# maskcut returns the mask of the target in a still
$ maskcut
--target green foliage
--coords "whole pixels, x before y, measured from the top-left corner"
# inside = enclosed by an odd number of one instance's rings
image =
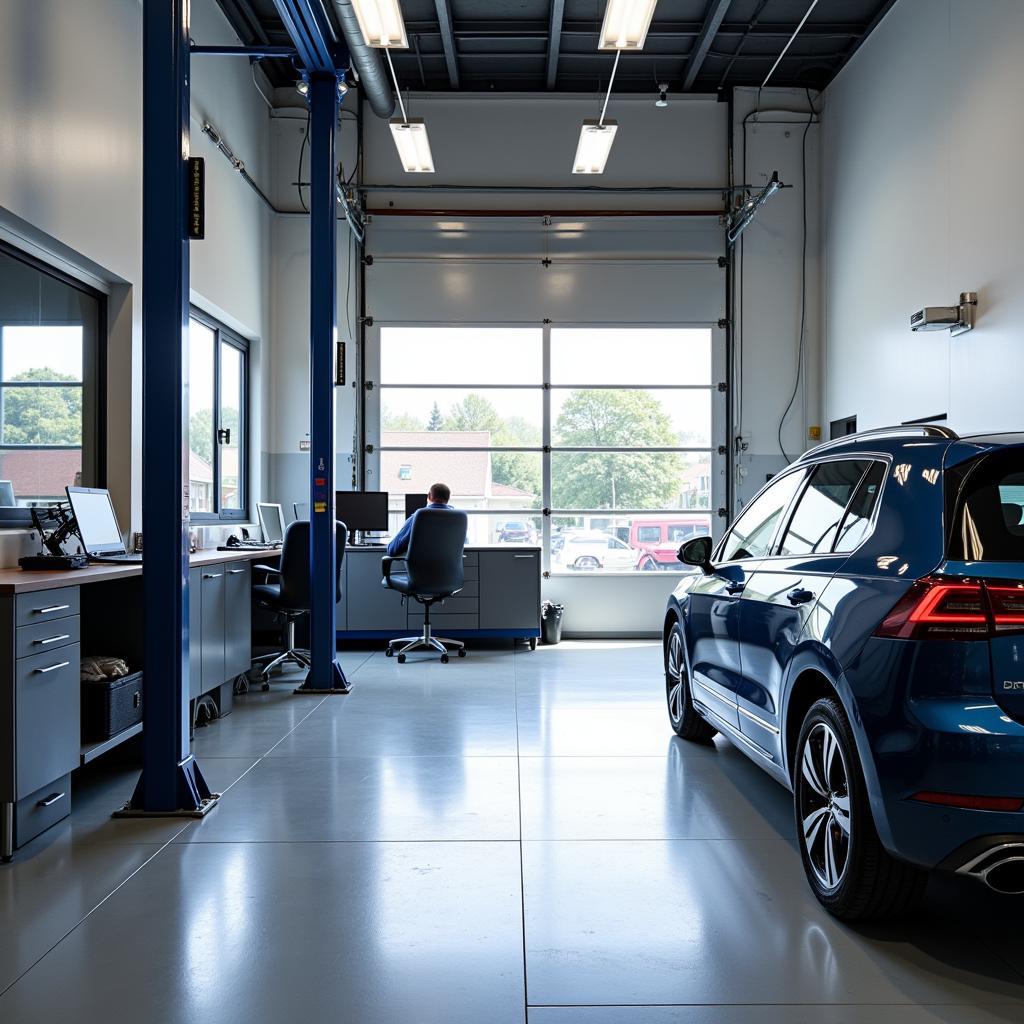
[[[82,442],[82,391],[80,387],[55,388],[23,388],[9,387],[4,389],[3,420],[3,441],[7,444],[80,446]],[[77,381],[73,375],[62,374],[48,368],[41,367],[25,371],[13,378],[14,381]]]
[[[559,507],[600,509],[670,507],[676,504],[683,461],[679,455],[670,453],[609,453],[595,452],[558,454],[553,465],[554,504]],[[642,391],[582,390],[572,393],[563,406],[554,428],[554,444],[573,447],[670,447],[679,444],[670,419],[656,399]]]
[[[409,413],[395,413],[383,404],[381,411],[381,429],[386,431],[407,432],[423,431],[425,427],[423,421]]]
[[[498,447],[510,445],[532,446],[540,443],[539,431],[520,417],[502,418],[494,407],[487,399],[475,394],[470,394],[461,402],[456,404],[444,421],[443,429],[455,431],[489,431],[492,445]],[[492,452],[492,482],[514,487],[534,495],[539,495],[541,488],[539,460],[536,455],[520,452]]]
[[[433,432],[440,431],[443,427],[443,416],[436,400],[433,405],[427,425],[427,430]]]

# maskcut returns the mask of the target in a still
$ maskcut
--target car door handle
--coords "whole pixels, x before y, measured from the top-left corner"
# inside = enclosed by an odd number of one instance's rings
[[[787,597],[791,604],[795,605],[802,604],[809,602],[815,596],[812,592],[803,588],[797,587],[788,593]]]
[[[737,595],[742,593],[745,588],[745,582],[734,581],[726,584],[725,588],[727,593],[731,595]]]

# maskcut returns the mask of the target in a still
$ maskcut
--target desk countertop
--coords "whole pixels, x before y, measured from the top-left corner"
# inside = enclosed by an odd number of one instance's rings
[[[142,565],[138,563],[116,564],[94,564],[80,570],[27,571],[16,568],[0,569],[0,595],[6,595],[35,592],[58,588],[134,577],[142,574]],[[190,556],[190,566],[196,568],[236,561],[253,561],[276,557],[280,554],[278,549],[242,549],[235,551],[202,550]]]

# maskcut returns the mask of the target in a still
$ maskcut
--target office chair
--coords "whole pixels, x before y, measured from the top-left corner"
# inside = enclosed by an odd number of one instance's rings
[[[406,555],[397,558],[385,557],[382,561],[383,574],[382,585],[416,601],[424,606],[424,626],[421,636],[399,638],[389,642],[385,653],[390,658],[398,646],[398,662],[404,663],[408,652],[423,648],[440,651],[442,664],[449,661],[448,647],[456,648],[459,657],[466,657],[464,644],[450,639],[433,637],[431,629],[430,608],[459,592],[464,584],[463,557],[468,521],[465,512],[436,509],[420,509],[413,520],[409,546]]]
[[[279,568],[263,565],[254,566],[254,570],[267,573],[267,582],[253,586],[253,593],[258,605],[273,612],[284,622],[285,649],[254,658],[253,666],[265,661],[269,663],[257,673],[264,690],[270,690],[269,678],[273,669],[290,662],[300,667],[310,667],[311,661],[308,652],[295,647],[295,622],[310,612],[310,522],[296,521],[287,526],[282,547]],[[349,532],[343,523],[336,522],[335,602],[341,599],[341,570]],[[278,583],[269,583],[272,576],[280,577]]]

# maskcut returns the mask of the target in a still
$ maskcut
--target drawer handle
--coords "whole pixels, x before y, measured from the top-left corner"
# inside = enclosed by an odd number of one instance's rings
[[[218,573],[214,574],[203,574],[202,578],[207,580],[220,578],[224,574]]]
[[[58,792],[60,793],[55,793],[44,799],[39,800],[37,804],[38,807],[47,808],[58,802],[66,796],[66,792]]]
[[[534,559],[535,556],[532,554],[513,554],[514,559]]]
[[[64,610],[70,610],[70,604],[64,604],[55,606],[45,607],[37,609],[33,609],[32,614],[48,614]]]
[[[43,639],[39,639],[32,641],[32,645],[38,645],[43,646],[72,638],[70,634],[62,634]]]
[[[33,671],[38,674],[45,674],[71,665],[69,661],[64,661],[44,668],[38,668]]]
[[[244,574],[246,570],[242,569],[236,569],[232,570],[228,570],[228,574]]]

